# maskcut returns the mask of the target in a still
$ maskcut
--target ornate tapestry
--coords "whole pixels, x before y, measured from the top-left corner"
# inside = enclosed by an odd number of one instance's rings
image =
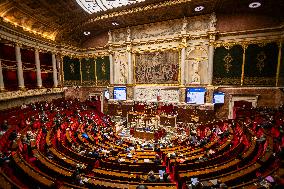
[[[179,82],[179,52],[177,51],[167,50],[168,51],[164,51],[160,52],[161,51],[153,52],[148,52],[141,54],[136,54],[135,71],[135,76],[136,84],[178,84]]]
[[[110,61],[108,56],[103,56],[105,57],[98,57],[96,60],[96,72],[97,84],[100,85],[108,85],[110,80]]]
[[[80,60],[77,58],[71,58],[67,56],[64,56],[63,61],[64,80],[64,84],[67,85],[77,85],[81,83],[80,63]]]
[[[242,64],[243,50],[241,45],[236,45],[230,48],[220,47],[216,48],[214,53],[213,68],[213,84],[218,85],[239,85],[241,84]]]
[[[267,44],[252,44],[247,47],[246,54],[245,68],[244,81],[244,85],[252,85],[271,86],[275,86],[276,78],[277,67],[278,57],[278,47],[277,43],[269,43]]]
[[[84,58],[82,59],[81,60],[81,64],[82,80],[82,84],[85,85],[94,85],[96,81],[94,80],[96,79],[95,76],[95,62],[93,58]]]

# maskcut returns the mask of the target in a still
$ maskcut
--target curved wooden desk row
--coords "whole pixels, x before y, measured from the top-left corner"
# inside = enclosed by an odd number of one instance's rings
[[[52,187],[54,184],[54,179],[47,175],[37,170],[25,161],[22,156],[18,153],[16,153],[12,156],[15,163],[24,173],[25,174],[29,176],[29,178],[35,181],[39,184],[43,186]]]
[[[66,169],[67,168],[63,167],[60,165],[49,159],[36,149],[33,150],[34,155],[41,164],[46,168],[56,175],[61,176],[67,177],[71,177],[74,171]]]
[[[219,144],[217,143],[218,141],[216,137],[214,140],[207,144],[203,147],[199,147],[196,149],[187,152],[181,153],[183,154],[182,158],[185,159],[185,163],[178,164],[180,165],[184,165],[189,164],[193,162],[200,157],[204,155],[204,149],[209,149]],[[230,135],[227,141],[220,146],[216,149],[216,153],[223,150],[225,148],[230,144],[231,140],[233,137],[233,135]],[[172,166],[178,161],[176,161],[178,157],[174,158],[176,159],[171,159],[170,161],[170,165]]]
[[[225,183],[229,185],[235,185],[239,183],[240,179],[244,182],[250,182],[253,177],[255,176],[255,172],[262,166],[260,163],[256,162],[250,162],[250,163],[244,166],[231,171],[227,172],[223,174],[218,173],[220,174],[218,176],[208,177],[204,180],[201,179],[201,181],[206,183],[207,181],[208,183],[209,179],[219,179],[220,181]],[[266,150],[265,153],[258,157],[259,160],[263,160],[264,156],[267,162],[268,160],[271,156],[272,155],[271,150]],[[255,147],[255,140],[250,149],[247,153],[246,155],[243,155],[243,157],[247,157],[248,156],[247,154],[252,153],[253,149],[252,147]],[[214,172],[218,170],[223,167],[216,167],[211,170]],[[228,164],[224,166],[230,166],[232,165]],[[188,173],[186,176],[190,176]],[[270,145],[272,144],[273,146],[273,143],[270,143]],[[269,141],[273,138],[270,138]],[[201,172],[202,174],[205,172]],[[195,176],[198,177],[198,176],[199,175]],[[251,186],[253,185],[248,185]]]
[[[88,177],[88,183],[94,186],[100,186],[100,188],[110,187],[117,188],[136,188],[136,186],[140,183],[136,182],[129,182],[130,177],[133,180],[137,177],[134,175],[123,173],[116,173],[116,175],[112,172],[108,172],[104,170],[96,169],[97,170],[93,170],[95,174],[99,174],[99,173],[104,175],[108,174],[108,175],[112,176],[112,179],[109,179],[97,177]],[[41,171],[34,168],[30,165],[22,158],[20,154],[16,153],[13,157],[13,159],[16,164],[24,173],[24,174],[28,175],[31,180],[35,181],[43,187],[46,188],[46,187],[50,188],[54,186],[55,184],[54,179],[50,177]],[[169,183],[151,183],[151,184],[159,186],[159,188],[175,188],[175,184]],[[44,162],[44,159],[40,161],[50,165],[49,166],[48,168],[59,172],[65,176],[66,172],[60,172],[58,168],[53,164],[49,162],[49,163]],[[64,183],[62,184],[64,185],[60,188],[85,188],[80,186]],[[122,185],[120,181],[121,180],[113,180],[113,176],[117,177],[120,179],[123,177],[127,179],[125,181]],[[150,188],[154,188],[152,187],[147,187]],[[39,157],[41,156],[36,156]],[[70,176],[72,175],[67,175]]]
[[[4,172],[1,168],[0,173],[0,186],[4,189],[8,189],[21,188],[21,186],[20,186],[9,178]]]
[[[223,162],[218,165],[213,165],[212,168],[207,168],[199,170],[195,170],[192,172],[179,173],[179,178],[182,180],[195,176],[201,178],[206,176],[210,174],[212,175],[213,173],[216,174],[224,173],[224,172],[232,170],[238,167],[236,166],[242,161],[238,159],[233,159],[235,160],[229,160],[225,162]],[[254,139],[248,151],[244,153],[242,157],[245,159],[255,150],[255,142]],[[210,159],[209,160],[210,162]]]
[[[237,154],[242,153],[242,151],[244,148],[244,147],[241,142],[235,148],[231,149],[227,152],[224,154],[220,154],[209,159],[207,161],[187,162],[177,164],[176,169],[178,171],[185,171],[188,169],[194,170],[199,169],[203,167],[210,167],[216,165],[218,165],[219,162],[223,162],[230,161],[235,158]]]

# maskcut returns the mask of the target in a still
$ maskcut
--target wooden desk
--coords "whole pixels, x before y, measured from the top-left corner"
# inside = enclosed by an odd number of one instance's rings
[[[12,157],[17,166],[26,174],[34,180],[39,183],[45,186],[46,186],[50,187],[54,185],[54,183],[53,179],[41,172],[32,167],[22,158],[20,154],[16,153],[12,156]]]
[[[73,173],[73,171],[67,170],[65,169],[67,168],[60,166],[62,165],[59,165],[54,162],[53,162],[41,154],[41,152],[40,152],[36,149],[33,150],[34,155],[41,163],[42,164],[47,168],[56,173],[60,175],[67,176],[65,177],[70,177]]]
[[[150,140],[154,139],[154,132],[148,132],[142,131],[142,132],[135,130],[134,129],[134,133],[133,136],[137,138],[143,139]]]

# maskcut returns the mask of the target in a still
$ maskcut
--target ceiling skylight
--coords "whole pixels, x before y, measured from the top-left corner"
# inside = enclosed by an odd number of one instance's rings
[[[146,0],[76,0],[79,5],[87,12],[90,14],[98,12],[105,11],[109,9],[113,9],[114,8],[123,6],[132,4],[139,3],[144,1]]]

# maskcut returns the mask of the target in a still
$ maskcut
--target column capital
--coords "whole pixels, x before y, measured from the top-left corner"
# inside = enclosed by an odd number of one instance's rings
[[[216,39],[216,33],[214,32],[208,32],[209,42],[210,43],[214,43]]]
[[[187,38],[186,37],[182,37],[181,43],[179,45],[180,48],[186,48],[187,46]]]
[[[126,50],[128,53],[131,52],[132,46],[131,44],[128,44],[126,48]]]
[[[57,51],[55,50],[51,50],[53,51],[50,51],[52,55],[55,55],[56,57]]]

